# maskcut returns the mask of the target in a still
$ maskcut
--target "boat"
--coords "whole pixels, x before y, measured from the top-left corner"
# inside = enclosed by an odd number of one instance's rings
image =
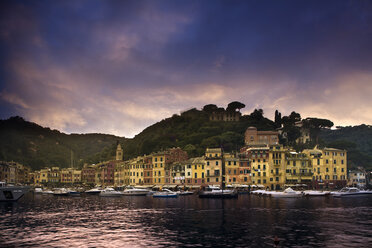
[[[43,192],[43,189],[41,188],[35,188],[34,191],[35,194],[39,194]]]
[[[106,188],[100,192],[99,196],[104,197],[118,197],[123,196],[123,192],[117,191],[114,189],[109,187],[107,188]]]
[[[68,195],[71,196],[80,196],[81,195],[79,191],[73,190],[71,189],[66,190],[68,191]]]
[[[339,192],[332,192],[331,195],[335,197],[340,197],[355,196],[372,195],[372,191],[365,190],[361,190],[357,188],[353,187],[344,187],[346,188],[342,188]]]
[[[59,188],[61,189],[56,189],[53,193],[54,196],[68,196],[69,194],[68,190],[64,188]]]
[[[134,188],[128,188],[123,191],[123,195],[128,196],[146,196],[150,191],[148,189]]]
[[[237,191],[230,189],[224,189],[226,190],[221,189],[218,187],[209,186],[204,190],[200,192],[199,193],[199,198],[237,198],[238,196],[238,195]]]
[[[4,182],[0,182],[0,201],[16,201],[29,191],[29,187],[25,186],[16,186],[8,185]]]
[[[193,195],[195,193],[192,191],[180,191],[176,192],[178,195],[183,196],[189,195]]]
[[[177,193],[172,191],[168,189],[164,189],[161,191],[159,191],[153,194],[153,197],[156,198],[174,198],[178,197],[178,194]]]
[[[309,196],[307,197],[312,196],[310,197],[317,196],[327,196],[331,193],[328,191],[319,191],[311,190],[307,190],[303,192],[304,197],[305,196]]]
[[[298,198],[303,196],[302,192],[295,191],[291,188],[290,187],[286,189],[285,188],[284,192],[274,192],[276,191],[270,192],[270,196],[274,198]]]
[[[42,194],[52,194],[55,193],[51,190],[44,190],[43,189]]]
[[[101,194],[99,193],[103,190],[99,188],[94,188],[86,191],[84,192],[87,194],[92,195],[96,195]]]

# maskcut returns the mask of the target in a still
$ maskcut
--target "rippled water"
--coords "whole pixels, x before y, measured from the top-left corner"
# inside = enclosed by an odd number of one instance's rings
[[[176,199],[154,199],[148,196],[143,197],[102,198],[98,196],[68,197],[57,197],[50,195],[35,195],[31,193],[17,203],[0,203],[0,247],[24,246],[29,247],[178,247],[221,247],[275,247],[274,240],[275,235],[280,241],[278,247],[372,247],[372,196],[339,199],[332,198],[274,199],[242,194],[238,199],[200,199],[196,196],[183,196]]]

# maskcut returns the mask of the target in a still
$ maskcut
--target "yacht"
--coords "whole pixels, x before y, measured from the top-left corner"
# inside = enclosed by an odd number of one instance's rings
[[[69,194],[68,190],[64,188],[62,188],[54,190],[53,195],[56,196],[68,196]]]
[[[361,190],[357,188],[353,187],[344,187],[346,188],[342,188],[339,192],[332,192],[332,196],[337,197],[355,196],[370,195],[372,195],[372,191]]]
[[[295,191],[291,188],[290,187],[281,192],[270,192],[270,196],[274,198],[298,198],[303,196],[302,192]]]
[[[237,191],[230,189],[225,189],[225,190],[218,188],[220,187],[215,187],[209,186],[204,190],[200,192],[199,193],[199,198],[234,198],[238,197],[238,195]]]
[[[114,189],[109,187],[107,188],[106,188],[100,192],[99,196],[104,197],[118,197],[123,196],[123,192],[117,191]]]
[[[16,201],[22,197],[23,195],[29,191],[29,187],[23,186],[14,186],[6,185],[6,183],[4,182],[0,182],[0,201]]]
[[[309,190],[305,190],[303,193],[304,196],[312,197],[315,196],[327,196],[331,193],[328,191],[323,191]]]
[[[172,191],[168,189],[162,189],[164,190],[154,193],[153,196],[155,198],[174,198],[178,197],[178,194],[177,193]]]
[[[134,188],[128,188],[123,191],[123,195],[128,196],[146,196],[149,192],[149,190],[148,189]]]
[[[102,189],[98,188],[95,188],[85,191],[86,194],[93,195],[97,195],[101,193]]]

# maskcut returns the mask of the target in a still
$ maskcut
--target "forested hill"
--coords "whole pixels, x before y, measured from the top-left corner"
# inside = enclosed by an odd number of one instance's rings
[[[0,161],[15,161],[29,166],[34,169],[44,168],[46,166],[55,166],[66,167],[70,166],[72,156],[75,167],[81,167],[84,162],[92,162],[108,160],[114,155],[115,149],[117,142],[122,142],[126,139],[117,136],[102,134],[72,134],[68,135],[55,130],[42,127],[34,123],[26,121],[20,117],[12,117],[6,120],[0,120]],[[73,156],[70,155],[72,150]]]
[[[210,121],[208,113],[203,110],[192,109],[179,115],[174,115],[170,118],[161,121],[147,128],[137,135],[132,139],[128,139],[124,144],[124,153],[127,158],[137,155],[148,154],[154,151],[157,151],[171,147],[180,147],[187,151],[190,156],[199,156],[205,153],[206,147],[222,147],[226,151],[237,150],[244,145],[244,134],[247,127],[254,126],[261,130],[271,130],[275,129],[275,123],[272,121],[262,116],[262,110],[256,110],[251,115],[241,116],[240,121],[234,122],[214,121]]]
[[[203,155],[207,147],[222,147],[226,152],[238,150],[244,145],[244,134],[247,127],[253,126],[260,130],[275,130],[281,123],[288,135],[287,139],[280,139],[281,143],[293,146],[298,150],[313,147],[315,143],[299,146],[294,144],[299,132],[292,124],[302,118],[298,113],[293,112],[288,116],[281,117],[279,112],[275,122],[263,117],[263,110],[256,110],[249,115],[241,116],[240,121],[233,122],[215,121],[209,121],[209,111],[192,109],[179,115],[175,115],[146,128],[132,139],[128,139],[111,135],[101,134],[73,134],[69,135],[48,128],[44,128],[34,123],[28,122],[19,117],[13,117],[7,120],[0,120],[0,160],[9,161],[13,160],[37,169],[47,166],[54,166],[66,167],[70,166],[71,150],[73,151],[75,164],[79,167],[84,163],[96,163],[114,158],[117,141],[121,143],[124,150],[124,159],[127,159],[172,147],[180,147],[188,152],[190,157]],[[319,135],[319,141],[320,145],[348,150],[348,162],[350,168],[361,166],[372,170],[372,133],[371,126],[362,125],[353,127],[344,127],[336,130],[322,129]],[[281,119],[282,123],[277,122]]]
[[[368,125],[361,125],[357,126],[340,127],[335,130],[322,130],[320,137],[326,144],[330,147],[345,149],[348,151],[348,159],[350,168],[361,166],[369,170],[372,170],[372,126]]]

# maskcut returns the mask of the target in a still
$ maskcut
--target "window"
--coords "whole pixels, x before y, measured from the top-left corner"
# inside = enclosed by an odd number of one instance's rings
[[[273,178],[270,178],[271,183],[273,180]]]
[[[279,177],[276,177],[276,181],[278,182],[279,181]]]
[[[209,166],[210,165],[208,160],[207,162],[207,166]]]
[[[335,169],[334,167],[334,173],[338,172],[337,171],[336,167]]]
[[[202,178],[204,178],[204,172],[202,172]]]
[[[216,165],[218,165],[218,161],[216,161]]]

